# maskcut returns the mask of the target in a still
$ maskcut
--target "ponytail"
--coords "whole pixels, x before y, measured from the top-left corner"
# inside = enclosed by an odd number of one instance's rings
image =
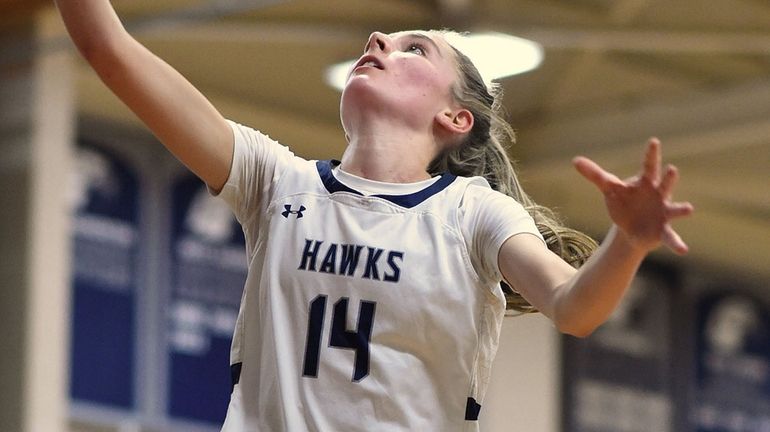
[[[483,176],[492,188],[513,198],[523,206],[532,217],[548,248],[574,267],[580,267],[597,247],[597,243],[587,235],[564,225],[553,210],[536,204],[523,190],[517,177],[514,165],[508,155],[507,145],[515,143],[515,134],[512,128],[501,116],[502,89],[495,83],[489,89],[470,59],[453,46],[461,78],[453,90],[455,99],[473,114],[474,125],[461,144],[438,156],[429,166],[429,173],[436,174],[447,171],[459,176]],[[524,313],[537,312],[519,293],[503,282],[503,289],[506,296],[506,309]],[[440,31],[442,36],[448,32]]]

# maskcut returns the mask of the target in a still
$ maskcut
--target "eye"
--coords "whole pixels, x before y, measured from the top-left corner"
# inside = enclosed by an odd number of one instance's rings
[[[427,51],[423,45],[419,43],[415,42],[408,44],[408,46],[406,52],[410,52],[414,53],[418,55],[425,56],[427,52]]]

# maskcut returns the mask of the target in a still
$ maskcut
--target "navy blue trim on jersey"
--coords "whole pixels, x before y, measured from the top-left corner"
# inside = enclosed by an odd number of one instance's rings
[[[423,202],[432,196],[440,192],[452,183],[457,177],[450,173],[443,173],[439,179],[429,186],[419,191],[410,194],[402,195],[382,195],[378,194],[372,196],[384,199],[405,208],[411,208],[416,206]],[[334,167],[340,164],[340,161],[334,160],[323,160],[316,163],[317,169],[320,177],[325,187],[329,193],[342,192],[348,192],[363,196],[363,194],[345,185],[338,180],[334,176],[332,171]]]
[[[467,400],[465,416],[465,420],[472,421],[477,421],[478,419],[481,408],[481,405],[477,403],[475,399],[471,397],[468,397]]]
[[[231,394],[233,390],[235,385],[239,383],[240,375],[241,375],[242,363],[240,362],[234,364],[230,366],[231,378]]]

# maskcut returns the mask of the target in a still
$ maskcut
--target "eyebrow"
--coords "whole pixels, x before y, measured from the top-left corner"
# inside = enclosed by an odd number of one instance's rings
[[[435,51],[439,57],[444,58],[444,57],[441,53],[441,51],[435,41],[429,37],[421,33],[405,33],[400,37],[404,38],[419,39],[426,42],[431,45],[431,49]]]
[[[425,41],[430,44],[435,51],[439,56],[443,58],[443,56],[438,46],[433,39],[427,36],[420,33],[407,33],[404,37],[412,38],[416,38]]]

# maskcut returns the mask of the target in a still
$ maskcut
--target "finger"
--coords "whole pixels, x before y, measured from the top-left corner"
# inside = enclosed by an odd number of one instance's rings
[[[694,208],[692,204],[688,202],[682,202],[680,203],[673,203],[666,206],[665,213],[667,219],[671,219],[683,217],[693,214]]]
[[[612,186],[619,185],[623,185],[623,182],[616,176],[606,171],[593,161],[585,157],[580,156],[573,159],[573,164],[579,173],[598,187],[603,192],[607,192]]]
[[[663,243],[665,244],[676,253],[680,255],[686,254],[689,250],[688,246],[684,242],[679,235],[675,232],[671,226],[667,224],[664,228],[663,235]]]
[[[679,174],[678,170],[675,166],[671,165],[667,165],[664,175],[660,183],[659,189],[664,199],[670,199],[672,194],[673,189],[677,182],[679,178]]]
[[[642,176],[648,180],[653,184],[657,185],[660,179],[661,154],[660,149],[660,141],[655,137],[649,139],[643,166],[643,172]]]

